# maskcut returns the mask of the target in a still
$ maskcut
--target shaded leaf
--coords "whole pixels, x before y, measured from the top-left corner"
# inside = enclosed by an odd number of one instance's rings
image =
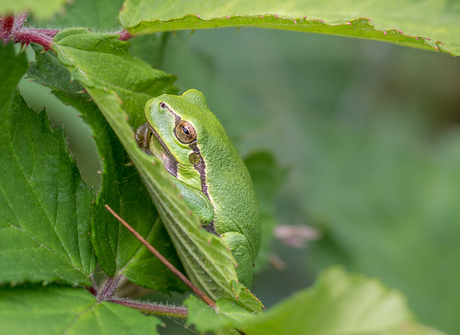
[[[0,282],[45,281],[57,280],[75,284],[91,285],[89,277],[93,271],[96,263],[91,244],[90,230],[91,216],[91,194],[81,179],[77,168],[68,151],[62,128],[55,131],[51,129],[45,113],[38,115],[27,106],[17,92],[7,110],[5,107],[0,115],[0,150],[2,154],[0,158],[0,242]]]
[[[0,44],[0,62],[2,65],[0,68],[0,111],[4,112],[8,107],[10,103],[16,87],[22,75],[26,72],[28,65],[26,55],[22,53],[16,56],[13,45],[11,43],[6,45]]]

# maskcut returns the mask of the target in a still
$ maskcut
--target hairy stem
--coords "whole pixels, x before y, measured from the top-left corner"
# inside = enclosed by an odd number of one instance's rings
[[[138,310],[144,314],[153,315],[172,317],[185,319],[188,314],[187,308],[180,306],[168,306],[152,304],[140,302],[131,301],[122,299],[110,299],[106,301],[115,303]]]
[[[8,17],[1,18],[0,29],[0,37],[5,45],[8,43],[10,39],[14,24],[14,17],[12,16],[6,16]]]
[[[106,301],[110,299],[114,294],[122,277],[123,276],[119,276],[115,278],[108,278],[103,287],[100,291],[97,297],[99,301]]]

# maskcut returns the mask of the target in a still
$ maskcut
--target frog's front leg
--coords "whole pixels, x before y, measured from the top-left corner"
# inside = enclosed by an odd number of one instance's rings
[[[253,269],[252,250],[248,240],[244,235],[238,232],[227,232],[220,235],[225,244],[229,247],[237,263],[236,271],[239,282],[249,289],[252,283],[253,273]]]

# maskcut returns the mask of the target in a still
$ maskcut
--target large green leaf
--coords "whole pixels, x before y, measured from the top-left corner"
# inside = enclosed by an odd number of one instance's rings
[[[439,331],[426,327],[415,322],[403,296],[399,293],[388,289],[375,279],[369,279],[360,275],[351,275],[346,273],[340,268],[331,268],[323,273],[313,287],[299,292],[275,306],[260,316],[249,316],[229,305],[224,303],[218,308],[217,313],[195,298],[186,300],[189,310],[188,323],[195,324],[200,331],[210,331],[225,327],[233,327],[247,334],[255,335],[259,334],[270,335],[290,334],[303,335],[318,335],[323,334],[346,335],[401,335],[405,334],[420,335],[443,335]]]
[[[59,10],[63,4],[64,4],[65,0],[32,0],[34,1],[26,0],[21,0],[17,1],[0,1],[0,15],[2,16],[5,14],[16,14],[27,11],[33,14],[36,18],[41,20],[50,18],[53,14]]]
[[[62,27],[87,27],[93,29],[102,29],[106,30],[118,28],[120,25],[117,19],[117,14],[123,4],[123,0],[100,0],[96,1],[88,0],[79,0],[77,1],[67,2],[63,9],[61,15],[55,17],[51,22],[55,25]]]
[[[16,84],[27,67],[25,55],[21,54],[16,59],[13,46],[0,47],[0,59],[3,65],[0,71],[0,129],[0,228],[0,282],[45,281],[61,280],[69,283],[90,284],[89,276],[95,267],[95,259],[90,241],[91,195],[82,181],[74,162],[67,149],[67,144],[61,128],[53,132],[44,112],[39,116],[26,105],[18,92],[14,93]]]
[[[93,335],[102,334],[157,334],[156,328],[162,322],[151,316],[145,316],[133,309],[109,302],[98,302],[95,297],[84,289],[54,286],[26,286],[12,288],[6,287],[0,289],[0,328],[3,334],[28,335],[28,334],[47,335],[59,334],[80,335],[89,334]]]
[[[339,35],[385,41],[415,47],[448,52],[456,55],[460,55],[460,5],[455,2],[446,3],[435,0],[429,0],[421,2],[417,0],[397,1],[350,0],[346,1],[332,0],[319,1],[307,0],[292,1],[288,3],[279,0],[259,1],[234,1],[230,3],[226,1],[203,0],[190,2],[184,2],[145,0],[126,0],[120,15],[120,23],[133,34],[143,34],[161,31],[173,31],[183,29],[197,29],[234,26],[240,27],[247,26]]]
[[[51,129],[45,113],[39,115],[29,109],[17,92],[11,103],[6,102],[0,116],[0,150],[1,154],[0,163],[0,227],[0,282],[45,281],[59,280],[70,283],[90,285],[89,277],[95,266],[95,259],[92,248],[90,234],[91,212],[91,194],[81,179],[77,168],[68,151],[62,128],[55,131]]]
[[[150,95],[154,96],[172,89],[171,76],[152,69],[145,63],[119,52],[127,43],[118,41],[116,35],[91,34],[81,28],[61,32],[56,36],[53,48],[58,54],[59,60],[68,67],[73,76],[86,88],[105,116],[139,171],[152,195],[156,206],[160,212],[169,234],[191,279],[215,299],[222,296],[231,297],[249,309],[259,311],[260,303],[248,290],[237,283],[235,263],[231,253],[218,237],[208,233],[200,227],[200,221],[185,204],[167,172],[159,160],[142,152],[135,142],[132,126],[136,126],[144,121],[142,100]],[[109,64],[110,72],[103,69]],[[133,69],[128,76],[127,69]],[[78,43],[77,49],[72,43]],[[87,65],[91,59],[91,67]],[[97,75],[91,75],[93,70]]]
[[[28,66],[25,54],[20,54],[16,57],[13,44],[3,45],[0,46],[0,61],[2,65],[0,68],[0,111],[3,113],[8,108],[11,101],[11,98],[21,77],[26,71]]]
[[[182,268],[174,249],[170,247],[171,242],[158,218],[158,213],[150,201],[150,196],[135,168],[130,162],[123,147],[94,102],[88,100],[88,95],[80,93],[84,88],[76,81],[70,82],[70,72],[59,61],[53,52],[42,53],[42,48],[36,48],[36,63],[32,64],[28,75],[38,83],[53,88],[53,93],[63,102],[76,108],[83,118],[91,128],[99,153],[103,160],[102,183],[101,190],[95,203],[92,227],[93,244],[95,248],[99,263],[108,276],[124,274],[126,278],[135,283],[149,288],[166,292],[173,290],[183,291],[186,287],[155,257],[106,210],[104,205],[108,204],[123,217],[128,218],[132,226],[141,234],[177,267]]]

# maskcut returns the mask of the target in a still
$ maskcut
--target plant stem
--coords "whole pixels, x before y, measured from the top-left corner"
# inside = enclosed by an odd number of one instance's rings
[[[23,28],[24,23],[28,17],[28,13],[22,13],[15,16],[7,16],[0,19],[0,38],[5,45],[10,41],[16,43],[20,43],[27,46],[31,43],[36,43],[42,45],[45,49],[45,51],[51,49],[53,37],[59,32],[58,30],[44,29]]]
[[[120,31],[116,33],[120,35],[120,36],[119,40],[124,41],[125,41],[131,38],[132,36],[127,30],[123,29]]]
[[[105,301],[112,297],[114,293],[117,288],[119,283],[123,276],[119,276],[115,278],[108,278],[99,294],[98,293],[97,299],[100,301]]]
[[[179,318],[185,319],[188,314],[187,308],[180,306],[164,306],[132,301],[120,299],[110,299],[106,301],[115,303],[129,307],[140,311],[145,314],[163,316]]]
[[[12,16],[6,16],[8,17],[1,18],[0,31],[0,37],[5,45],[6,44],[8,43],[11,37],[11,33],[13,29],[14,21],[14,17]]]
[[[105,206],[117,220],[121,223],[151,252],[181,280],[185,284],[201,299],[209,306],[213,308],[217,308],[215,302],[211,299],[208,296],[192,283],[165,258],[152,246],[136,231],[127,223],[119,216],[106,204]]]

